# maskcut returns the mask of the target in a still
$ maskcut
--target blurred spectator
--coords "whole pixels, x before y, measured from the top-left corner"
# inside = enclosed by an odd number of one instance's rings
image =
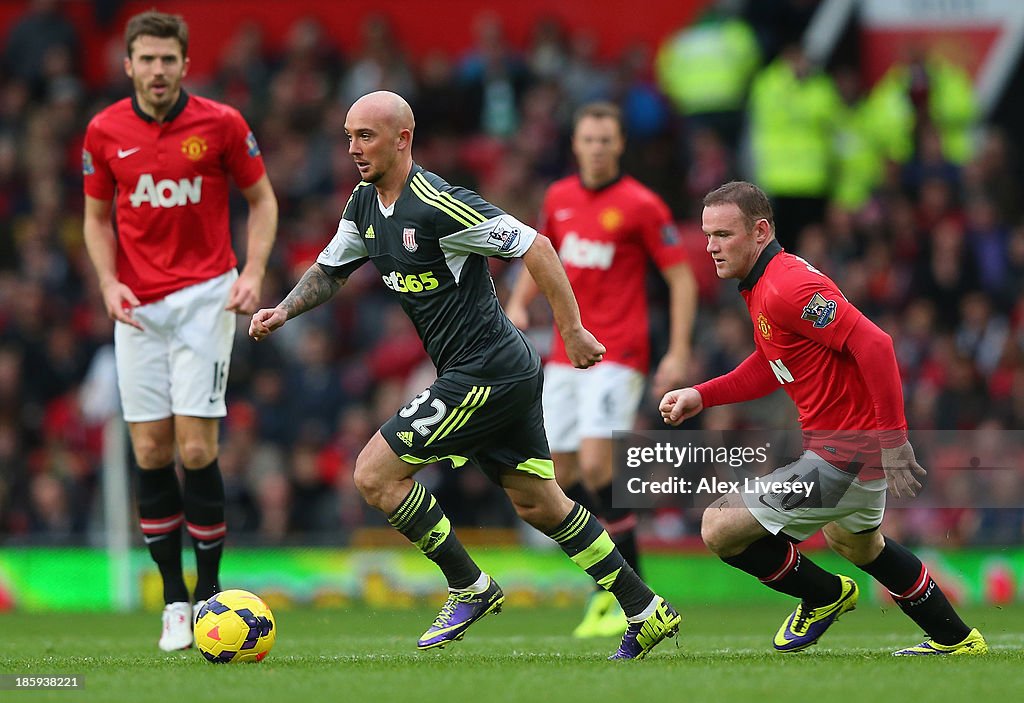
[[[974,194],[967,203],[966,212],[966,239],[968,246],[973,252],[978,269],[977,273],[983,288],[993,296],[997,296],[1003,292],[1009,281],[1008,242],[1010,234],[1007,225],[999,219],[998,211],[993,200],[984,194]],[[1013,301],[999,300],[996,306],[1007,310]]]
[[[321,24],[313,16],[297,19],[289,31],[284,50],[278,61],[278,65],[270,81],[270,96],[271,114],[278,113],[288,128],[303,131],[311,129],[319,123],[328,100],[341,72],[342,63],[340,54],[330,42]]]
[[[755,76],[751,89],[749,111],[753,178],[772,199],[779,242],[785,248],[792,248],[805,225],[822,221],[831,186],[830,174],[833,157],[833,133],[842,110],[842,104],[833,80],[812,65],[810,60],[797,45],[788,45],[778,58]]]
[[[609,99],[611,95],[611,73],[608,67],[602,65],[597,58],[598,45],[596,36],[585,30],[577,30],[571,38],[568,64],[560,80],[567,99],[567,110],[571,115],[578,107],[590,102]]]
[[[560,80],[568,65],[568,57],[569,51],[564,27],[558,19],[551,17],[539,19],[533,28],[527,60],[529,69],[539,80],[556,82]]]
[[[4,60],[6,68],[17,78],[26,82],[35,97],[42,98],[46,90],[46,72],[55,60],[77,63],[78,59],[79,40],[74,25],[60,12],[58,0],[31,0],[28,10],[11,28],[5,43]]]
[[[831,201],[848,212],[857,211],[865,206],[884,179],[885,173],[884,153],[871,131],[871,105],[866,99],[858,71],[855,67],[843,66],[835,71],[836,86],[843,105],[838,110],[834,138],[836,180]]]
[[[411,70],[395,37],[389,20],[383,15],[371,14],[366,17],[361,25],[362,45],[359,55],[354,58],[341,82],[338,98],[345,109],[361,96],[377,90],[388,90],[404,96],[409,101],[415,100],[417,87]]]
[[[211,87],[212,97],[237,107],[250,123],[257,122],[265,114],[270,70],[267,62],[262,28],[256,22],[246,22],[239,25],[231,39],[225,44],[220,60],[220,64],[213,78]]]
[[[752,28],[730,7],[737,4],[729,0],[716,0],[694,24],[683,28],[665,40],[659,49],[655,65],[659,86],[672,101],[677,111],[686,118],[686,129],[690,135],[691,151],[694,136],[698,131],[711,130],[731,152],[737,149],[750,80],[762,62],[761,52]]]
[[[475,46],[463,60],[460,69],[460,79],[466,91],[465,108],[478,117],[477,129],[485,135],[498,138],[511,137],[519,126],[518,108],[531,79],[528,68],[507,42],[501,19],[496,15],[484,11],[474,22]]]
[[[973,292],[964,297],[960,303],[960,317],[961,321],[956,333],[957,348],[960,352],[973,360],[976,367],[983,375],[988,376],[994,371],[1002,356],[1009,330],[1005,319],[993,311],[989,298],[981,292]]]
[[[959,311],[959,302],[965,295],[980,288],[973,253],[965,244],[965,236],[961,227],[952,220],[944,220],[938,223],[926,245],[924,253],[915,271],[912,289],[917,295],[932,300],[944,313],[940,321],[940,329],[950,329],[957,323],[953,311]]]
[[[970,158],[973,152],[972,136],[979,115],[970,77],[965,69],[938,55],[926,55],[922,49],[912,46],[907,49],[907,60],[893,65],[872,90],[869,100],[877,104],[876,134],[887,146],[890,157],[900,163],[907,162],[921,143],[922,134],[928,129],[934,129],[939,136],[942,153],[947,160],[956,164],[962,164]]]

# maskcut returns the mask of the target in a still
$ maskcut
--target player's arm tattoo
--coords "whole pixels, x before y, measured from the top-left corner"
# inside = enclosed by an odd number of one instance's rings
[[[347,278],[334,276],[327,272],[317,264],[313,264],[306,272],[292,290],[278,306],[288,311],[288,317],[292,318],[323,303],[331,298],[340,288],[346,282]]]

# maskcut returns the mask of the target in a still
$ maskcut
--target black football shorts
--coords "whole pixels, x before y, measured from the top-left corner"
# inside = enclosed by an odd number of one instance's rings
[[[479,380],[473,383],[443,375],[387,421],[380,430],[384,438],[399,457],[411,464],[424,464],[449,459],[456,469],[467,463],[477,464],[496,483],[502,472],[508,470],[524,471],[545,479],[554,479],[554,469],[544,429],[542,403],[543,373],[539,370],[534,376],[519,381],[489,383]]]

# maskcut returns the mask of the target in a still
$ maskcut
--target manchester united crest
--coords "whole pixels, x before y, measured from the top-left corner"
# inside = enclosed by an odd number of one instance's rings
[[[602,211],[599,216],[600,225],[607,231],[614,231],[620,227],[624,219],[622,212],[618,208],[610,207]]]
[[[769,322],[763,313],[759,313],[757,321],[757,326],[760,333],[765,340],[771,340],[772,336],[772,329]]]
[[[203,138],[196,135],[191,135],[182,142],[181,150],[184,155],[191,160],[196,161],[200,160],[204,155],[208,147],[206,142]]]
[[[416,230],[413,228],[403,228],[403,247],[411,253],[418,250],[418,243],[416,240]]]

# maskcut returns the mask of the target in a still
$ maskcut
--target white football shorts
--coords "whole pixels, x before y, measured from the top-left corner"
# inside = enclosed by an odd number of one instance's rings
[[[237,271],[233,269],[223,275],[179,290],[158,301],[134,308],[133,316],[143,326],[144,332],[118,321],[115,325],[115,357],[124,419],[128,422],[143,422],[159,420],[173,415],[212,418],[226,416],[225,396],[233,338],[236,326],[236,314],[225,310],[231,286],[238,277]]]
[[[543,408],[545,428],[551,452],[573,452],[578,450],[582,438],[612,438],[613,432],[633,430],[644,387],[644,375],[631,367],[615,363],[603,362],[587,369],[577,369],[568,365],[551,363],[546,365],[544,373]]]
[[[887,484],[884,477],[862,482],[851,474],[835,467],[813,452],[808,450],[795,462],[780,468],[765,476],[750,480],[750,489],[741,491],[744,503],[758,522],[772,534],[784,533],[802,542],[827,524],[832,522],[851,533],[862,533],[878,528],[881,524],[885,509]],[[778,486],[806,482],[815,485],[809,498],[801,491],[765,490],[773,481]]]

